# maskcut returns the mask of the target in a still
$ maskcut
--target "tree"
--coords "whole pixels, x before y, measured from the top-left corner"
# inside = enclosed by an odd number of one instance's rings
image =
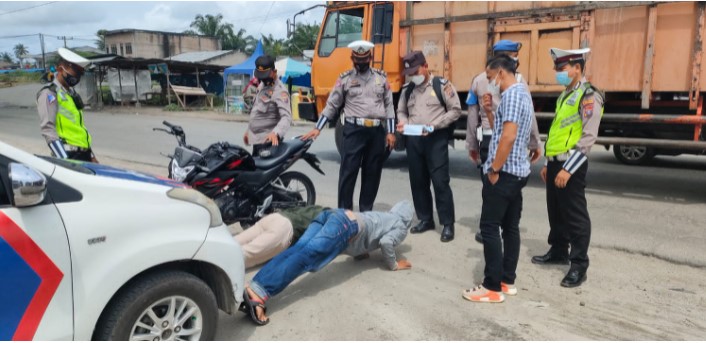
[[[262,35],[262,43],[265,54],[269,55],[275,58],[278,56],[284,56],[290,54],[290,49],[289,42],[284,39],[277,39],[272,36],[272,33],[267,36]]]
[[[224,49],[229,50],[233,50],[240,51],[247,54],[252,54],[257,43],[257,42],[253,36],[249,35],[246,36],[246,30],[241,28],[238,33],[233,35],[224,45]]]
[[[316,43],[318,35],[320,29],[319,25],[315,24],[312,25],[308,24],[297,24],[294,32],[290,41],[290,47],[291,53],[301,54],[305,50],[310,50],[315,48]]]
[[[25,55],[27,55],[29,52],[26,46],[20,43],[13,48],[13,51],[16,57],[20,62],[21,63]]]
[[[208,14],[204,16],[198,13],[195,18],[190,27],[202,35],[211,36],[218,38],[223,49],[228,50],[232,49],[230,45],[232,42],[234,36],[233,25],[229,23],[222,23],[223,15],[219,14],[215,16]]]
[[[99,29],[96,34],[97,38],[95,41],[95,43],[98,49],[104,51],[106,50],[105,37],[108,31],[104,29]]]
[[[13,59],[11,54],[7,52],[2,52],[4,53],[0,54],[0,59],[5,62],[10,64],[14,63]]]

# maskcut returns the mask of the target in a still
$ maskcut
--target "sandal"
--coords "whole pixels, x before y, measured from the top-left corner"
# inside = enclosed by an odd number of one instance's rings
[[[269,323],[269,318],[263,321],[258,318],[256,310],[258,307],[263,309],[263,312],[266,316],[266,307],[263,301],[258,299],[252,299],[246,290],[244,293],[244,306],[251,319],[258,325],[261,326],[265,325]]]

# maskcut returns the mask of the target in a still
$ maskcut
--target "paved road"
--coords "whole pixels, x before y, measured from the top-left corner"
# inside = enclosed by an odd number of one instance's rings
[[[478,172],[467,158],[461,141],[456,143],[459,149],[450,152],[452,180],[457,216],[457,239],[450,244],[440,244],[439,231],[410,236],[400,250],[415,266],[410,272],[396,273],[385,272],[374,256],[370,260],[355,264],[342,256],[325,270],[298,280],[272,304],[273,324],[257,330],[238,314],[236,319],[223,315],[218,338],[224,339],[642,339],[701,339],[706,326],[705,316],[706,256],[702,250],[706,243],[706,158],[691,156],[657,158],[649,167],[630,167],[618,163],[609,151],[597,146],[591,154],[588,181],[588,198],[593,227],[589,282],[578,292],[559,289],[557,285],[564,271],[537,267],[528,263],[530,256],[545,253],[548,229],[543,184],[539,178],[539,166],[534,166],[532,178],[524,192],[524,207],[521,229],[523,240],[518,282],[528,283],[521,290],[529,295],[513,307],[478,307],[460,300],[460,289],[480,280],[482,273],[482,247],[471,240],[478,227],[481,185]],[[159,155],[172,151],[174,144],[171,136],[150,131],[165,119],[183,125],[191,145],[202,146],[221,139],[240,144],[246,125],[239,122],[187,117],[181,114],[145,114],[154,111],[138,110],[136,114],[87,113],[86,122],[92,133],[98,158],[115,164],[166,175],[167,159]],[[38,132],[36,111],[30,106],[12,101],[18,90],[0,90],[0,140],[39,153],[48,153]],[[321,176],[303,162],[293,166],[315,180],[319,204],[335,206],[339,159],[335,148],[333,130],[326,130],[311,149],[321,160],[326,176]],[[387,161],[376,206],[380,210],[389,209],[398,199],[411,198],[405,154],[396,152]],[[290,131],[289,137],[309,131],[310,125],[298,125]],[[679,297],[678,305],[665,301],[665,297]],[[588,327],[578,330],[576,321],[586,321]]]

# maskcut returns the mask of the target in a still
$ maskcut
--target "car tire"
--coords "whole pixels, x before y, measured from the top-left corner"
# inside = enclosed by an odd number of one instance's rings
[[[174,340],[178,338],[189,340],[213,340],[216,332],[218,317],[218,309],[214,293],[206,283],[192,274],[180,271],[165,271],[141,277],[123,289],[110,301],[96,327],[93,340],[137,340],[146,338],[150,340]],[[171,321],[170,316],[174,315],[188,317]],[[155,322],[154,318],[162,323]]]
[[[650,147],[641,146],[621,145],[613,145],[614,156],[622,163],[629,165],[642,165],[646,164],[651,161],[656,154],[655,150]]]

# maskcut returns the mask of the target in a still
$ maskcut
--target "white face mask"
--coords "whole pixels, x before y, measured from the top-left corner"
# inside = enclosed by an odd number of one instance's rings
[[[497,77],[492,81],[489,84],[487,88],[490,93],[495,95],[499,95],[500,93],[500,87],[498,83],[497,78],[499,76],[495,76]]]
[[[417,86],[422,84],[423,83],[425,78],[424,75],[415,75],[410,77],[410,81]]]

